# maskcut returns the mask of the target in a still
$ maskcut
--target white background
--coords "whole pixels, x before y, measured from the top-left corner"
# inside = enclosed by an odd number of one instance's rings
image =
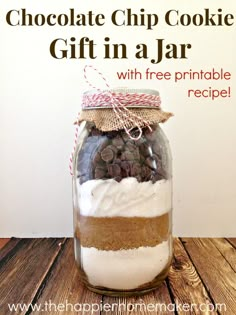
[[[80,94],[88,88],[84,80],[82,71],[85,64],[92,64],[100,69],[107,78],[111,86],[128,86],[158,89],[162,94],[163,108],[176,114],[163,127],[170,141],[173,155],[174,183],[174,235],[179,236],[235,236],[236,202],[236,106],[235,97],[236,93],[235,68],[236,32],[234,27],[200,27],[166,26],[163,19],[167,10],[176,9],[183,13],[203,13],[206,7],[216,14],[219,7],[226,13],[236,14],[236,2],[230,0],[222,1],[217,0],[145,1],[80,1],[44,0],[32,1],[0,0],[0,140],[0,237],[72,236],[72,198],[71,179],[68,169],[68,161],[74,137],[74,121],[80,108]],[[69,8],[74,8],[79,13],[85,13],[90,10],[106,15],[106,25],[101,27],[11,27],[4,21],[8,10],[26,8],[29,13],[67,13]],[[118,81],[115,72],[135,68],[144,71],[148,66],[153,71],[178,71],[223,69],[232,73],[232,80],[218,82],[189,80],[176,84],[172,81]],[[98,58],[94,60],[56,60],[51,57],[49,51],[50,43],[56,38],[68,38],[73,36],[79,39],[85,35],[96,41]],[[155,38],[164,38],[167,43],[192,43],[192,48],[188,53],[188,60],[165,60],[157,65],[152,65],[149,60],[138,60],[134,58],[134,46],[141,42],[148,44],[150,57],[155,58]],[[131,8],[137,13],[141,7],[148,13],[157,13],[160,17],[160,23],[151,32],[142,27],[114,27],[110,21],[110,15],[113,10]],[[103,40],[108,35],[113,43],[127,43],[129,60],[103,60]],[[212,101],[208,99],[187,98],[187,92],[189,88],[201,89],[210,87],[222,89],[231,86],[231,97]]]

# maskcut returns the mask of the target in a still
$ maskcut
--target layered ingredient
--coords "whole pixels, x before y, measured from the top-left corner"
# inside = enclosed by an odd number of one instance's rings
[[[80,151],[78,159],[76,190],[78,198],[78,219],[75,234],[80,250],[76,250],[80,258],[80,264],[89,284],[95,287],[101,287],[116,290],[132,290],[138,288],[143,288],[155,282],[156,278],[166,270],[170,261],[171,253],[171,241],[169,237],[171,228],[171,180],[168,174],[167,153],[161,141],[157,142],[158,132],[149,133],[146,129],[140,140],[135,142],[128,137],[124,132],[118,132],[102,133],[93,127],[88,137]]]
[[[158,245],[153,247],[146,247],[142,246],[135,249],[123,250],[99,250],[93,247],[91,248],[82,247],[81,252],[82,262],[84,270],[88,277],[89,282],[94,286],[103,287],[119,290],[131,290],[140,287],[145,284],[150,284],[168,265],[168,261],[170,260],[169,253],[169,249],[170,245],[168,241],[165,241]]]

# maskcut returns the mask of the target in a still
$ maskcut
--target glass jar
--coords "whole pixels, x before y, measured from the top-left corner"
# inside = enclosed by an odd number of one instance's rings
[[[168,141],[158,123],[154,123],[149,127],[142,127],[142,136],[137,140],[133,140],[124,129],[105,131],[96,128],[96,123],[89,121],[83,121],[80,125],[79,139],[74,156],[73,196],[74,208],[74,223],[75,257],[80,274],[82,280],[89,289],[97,293],[116,296],[125,296],[143,294],[157,288],[166,277],[172,260],[172,182],[171,154]],[[137,129],[133,129],[133,135],[137,134]]]

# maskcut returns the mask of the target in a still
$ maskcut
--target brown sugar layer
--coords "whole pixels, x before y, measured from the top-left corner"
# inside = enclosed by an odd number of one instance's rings
[[[167,240],[170,232],[170,228],[171,224],[170,219],[170,213],[163,214],[165,215],[154,217],[111,217],[102,217],[80,216],[79,223],[80,228],[76,228],[76,236],[80,241],[81,246],[86,247],[94,247],[101,250],[109,250],[134,249],[142,246],[147,247],[145,246],[153,247]]]

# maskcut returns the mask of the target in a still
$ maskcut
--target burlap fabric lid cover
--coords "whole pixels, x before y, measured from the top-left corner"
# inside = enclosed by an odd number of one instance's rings
[[[96,90],[87,91],[83,94],[82,105],[82,111],[80,112],[78,124],[83,121],[93,122],[98,129],[105,132],[115,130],[124,129],[124,123],[127,128],[131,128],[137,126],[137,122],[140,128],[144,128],[147,124],[152,125],[158,123],[162,123],[168,120],[173,114],[169,112],[164,112],[160,107],[160,97],[158,91],[149,89],[136,89],[119,88],[115,89],[104,90],[100,92]],[[114,111],[114,103],[116,109]],[[128,111],[123,108],[124,106]],[[117,111],[119,115],[116,114]]]

